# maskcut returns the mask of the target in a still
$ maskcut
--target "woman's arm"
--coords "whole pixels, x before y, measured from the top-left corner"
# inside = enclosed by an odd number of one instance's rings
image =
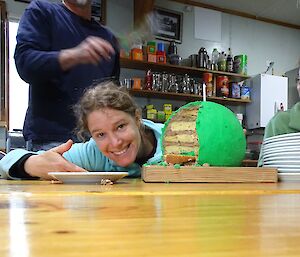
[[[27,151],[23,149],[17,149],[9,152],[1,159],[0,164],[0,170],[1,178],[20,179],[34,179],[38,178],[47,179],[54,179],[48,175],[48,172],[55,171],[87,171],[61,156],[71,148],[73,144],[72,140],[70,140],[65,143],[48,151],[44,152],[38,152],[36,153]]]
[[[30,176],[35,177],[40,177],[41,179],[50,180],[54,178],[48,175],[48,172],[85,172],[86,170],[66,160],[62,155],[63,153],[67,151],[71,148],[73,143],[72,140],[68,140],[67,142],[61,145],[43,153],[38,155],[33,155],[29,157],[26,161],[24,165],[24,169]]]

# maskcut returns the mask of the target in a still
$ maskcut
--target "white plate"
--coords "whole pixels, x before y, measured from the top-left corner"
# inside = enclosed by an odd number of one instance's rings
[[[284,147],[300,147],[300,139],[299,141],[291,142],[277,142],[266,144],[263,145],[264,149],[269,149]]]
[[[279,181],[283,182],[288,181],[300,181],[300,173],[297,174],[293,173],[278,173],[278,175]]]
[[[300,151],[300,146],[296,147],[282,147],[278,148],[268,149],[263,148],[263,154],[278,153],[284,152],[288,152],[292,153],[295,152]]]
[[[276,155],[270,156],[272,155],[264,155],[263,158],[264,161],[300,161],[300,155],[296,156],[288,156]]]
[[[277,168],[278,172],[285,173],[296,173],[300,174],[300,168],[293,168],[295,169],[291,168],[278,168],[278,170]]]
[[[279,135],[267,138],[267,139],[264,140],[266,141],[271,141],[284,138],[289,138],[300,136],[300,133],[298,132],[296,133],[292,133]]]
[[[300,168],[300,162],[299,158],[298,160],[273,160],[275,159],[271,160],[265,160],[264,158],[264,163],[272,164],[287,165],[298,165]]]
[[[300,140],[300,136],[298,132],[297,135],[292,137],[288,137],[276,138],[268,138],[263,141],[264,144],[274,143],[276,142],[280,142],[284,141],[289,142]]]
[[[64,183],[98,183],[100,184],[102,179],[108,179],[113,182],[114,182],[128,175],[128,172],[49,172],[48,174],[61,181]]]
[[[276,168],[280,168],[278,169],[282,168],[295,169],[300,170],[300,165],[283,164],[279,163],[263,163],[263,166],[273,167]]]
[[[284,138],[275,140],[269,141],[264,140],[263,143],[265,145],[273,144],[278,143],[287,142],[285,143],[299,142],[300,140],[300,136],[296,136],[298,137],[286,138]]]
[[[287,151],[282,152],[276,153],[277,152],[266,154],[264,152],[264,157],[287,157],[285,158],[291,157],[293,159],[297,157],[300,158],[300,151],[295,151],[291,152]]]

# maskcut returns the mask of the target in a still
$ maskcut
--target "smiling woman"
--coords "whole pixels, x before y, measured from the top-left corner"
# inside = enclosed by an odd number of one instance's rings
[[[117,86],[114,82],[104,82],[88,89],[84,94],[79,102],[74,108],[75,113],[78,118],[78,125],[77,123],[78,134],[82,137],[87,136],[91,137],[87,142],[74,144],[71,140],[57,147],[42,153],[27,152],[22,149],[17,149],[10,152],[0,161],[0,172],[3,178],[20,179],[54,179],[48,172],[57,172],[72,171],[76,172],[93,171],[104,171],[108,172],[113,171],[128,172],[129,176],[134,177],[140,176],[141,170],[141,165],[148,162],[157,162],[161,160],[161,150],[160,141],[163,124],[154,123],[148,120],[142,120],[139,108],[125,88]]]

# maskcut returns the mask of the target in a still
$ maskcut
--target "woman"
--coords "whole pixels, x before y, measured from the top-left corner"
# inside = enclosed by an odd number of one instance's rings
[[[21,179],[53,179],[47,172],[60,171],[128,171],[130,177],[135,177],[140,176],[140,169],[141,165],[147,162],[158,162],[161,158],[161,148],[159,143],[163,124],[157,124],[150,121],[141,119],[141,113],[137,105],[125,89],[117,86],[112,82],[107,82],[98,85],[86,91],[78,104],[74,107],[78,120],[77,126],[79,135],[83,138],[88,133],[91,137],[89,141],[75,144],[70,140],[63,144],[48,151],[35,153],[26,151],[22,149],[17,149],[8,153],[0,162],[0,172],[2,178]]]

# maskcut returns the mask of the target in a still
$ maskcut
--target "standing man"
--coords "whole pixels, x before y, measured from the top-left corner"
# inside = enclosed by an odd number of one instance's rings
[[[85,89],[94,83],[110,79],[119,79],[120,70],[118,45],[115,36],[105,27],[91,17],[91,0],[64,0],[60,3],[53,3],[43,0],[33,0],[26,9],[20,21],[17,36],[17,43],[14,55],[17,69],[21,78],[29,84],[29,101],[23,128],[23,135],[29,146],[29,150],[47,150],[70,139],[77,140],[73,133],[76,120],[73,114],[72,107],[82,95]]]

